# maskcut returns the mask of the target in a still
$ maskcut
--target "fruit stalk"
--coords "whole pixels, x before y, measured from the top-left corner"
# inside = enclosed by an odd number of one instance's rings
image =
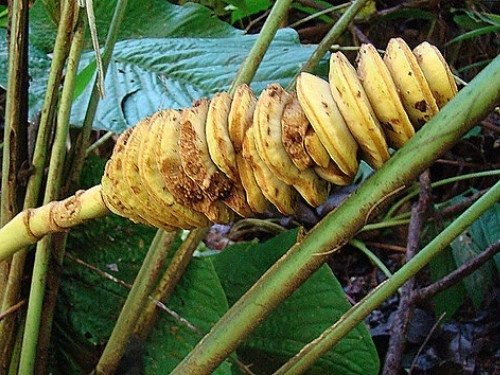
[[[6,259],[17,251],[35,243],[47,234],[57,232],[65,231],[72,227],[80,224],[87,220],[107,215],[109,211],[103,200],[101,192],[101,185],[98,185],[86,191],[79,191],[74,195],[64,200],[50,203],[38,208],[25,210],[0,229],[0,260]]]

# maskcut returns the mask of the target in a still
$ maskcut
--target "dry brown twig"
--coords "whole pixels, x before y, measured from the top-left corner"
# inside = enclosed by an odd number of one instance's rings
[[[413,311],[411,301],[415,282],[413,278],[401,287],[400,296],[400,302],[391,328],[389,346],[385,361],[383,373],[386,375],[395,375],[399,374],[401,360],[404,349],[407,326]],[[418,202],[413,207],[408,232],[408,238],[406,254],[406,262],[412,259],[419,249],[420,237],[424,221],[429,210],[431,199],[430,175],[427,169],[420,177],[420,193]]]
[[[429,299],[460,281],[478,269],[495,255],[500,249],[500,241],[497,241],[488,247],[480,254],[474,258],[469,260],[458,268],[441,279],[430,285],[417,291],[414,291],[411,299],[413,304],[415,304]]]

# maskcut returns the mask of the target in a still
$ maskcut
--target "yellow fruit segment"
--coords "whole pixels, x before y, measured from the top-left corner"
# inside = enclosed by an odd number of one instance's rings
[[[390,144],[396,148],[402,147],[414,134],[414,129],[406,113],[395,85],[391,77],[388,69],[381,57],[373,45],[367,44],[363,44],[360,49],[357,60],[357,73],[372,107],[376,117],[382,126]]]
[[[238,175],[235,158],[235,151],[229,135],[228,126],[228,117],[231,106],[231,96],[227,93],[219,93],[214,96],[210,103],[206,121],[206,136],[210,157],[216,166],[232,180],[235,181],[238,179]]]
[[[439,108],[443,107],[448,102],[457,94],[457,86],[449,67],[442,55],[438,49],[427,42],[423,42],[414,49],[413,52],[436,101]]]
[[[302,109],[295,92],[286,106],[285,106],[281,120],[282,139],[283,147],[292,161],[299,170],[304,170],[314,165],[314,163],[311,157],[307,152],[305,144],[305,137],[308,129],[310,129],[310,124]]]
[[[438,107],[435,99],[421,69],[418,64],[417,60],[408,46],[401,38],[394,38],[389,41],[384,57],[384,61],[399,92],[406,112],[415,127],[420,127],[432,118],[438,111]]]
[[[380,168],[389,157],[388,147],[381,127],[375,115],[364,90],[358,78],[355,70],[347,59],[341,52],[333,53],[330,60],[330,69],[329,78],[332,95],[348,127],[362,150],[366,161],[374,168]]]
[[[299,101],[305,113],[313,128],[318,135],[321,142],[330,156],[344,173],[351,176],[356,174],[358,167],[358,163],[357,154],[358,146],[339,111],[332,96],[328,82],[308,73],[302,73],[297,80],[297,92]]]

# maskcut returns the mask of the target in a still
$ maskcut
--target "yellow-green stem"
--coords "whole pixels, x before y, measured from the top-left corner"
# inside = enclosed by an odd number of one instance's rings
[[[148,301],[148,297],[157,279],[159,272],[177,234],[173,232],[158,231],[150,247],[132,287],[128,295],[125,303],[102,355],[96,367],[96,375],[114,374],[137,321],[140,312]]]
[[[180,247],[179,247],[170,261],[167,269],[161,278],[152,296],[152,300],[149,300],[138,321],[135,328],[135,334],[144,340],[146,339],[156,320],[157,312],[157,307],[156,300],[165,303],[170,296],[178,282],[184,273],[191,259],[192,255],[202,240],[208,232],[208,228],[200,228],[191,231]]]
[[[311,72],[321,60],[326,53],[337,40],[345,31],[358,12],[364,7],[369,0],[355,0],[348,9],[347,9],[333,26],[317,47],[311,56],[301,68],[300,72]],[[297,75],[287,88],[291,91],[295,86]]]
[[[230,93],[233,94],[237,87],[242,84],[251,82],[265,54],[285,16],[293,0],[277,0],[273,7],[262,28],[256,41],[242,65],[233,81],[230,89]]]
[[[58,198],[62,173],[66,151],[66,142],[69,130],[69,119],[76,76],[84,39],[84,24],[80,21],[71,40],[71,48],[67,63],[67,68],[56,121],[56,131],[50,159],[46,188],[43,202],[46,204]],[[46,235],[37,245],[30,293],[20,360],[19,371],[24,374],[31,374],[34,368],[43,301],[45,292],[45,282],[48,265],[50,261],[51,237]],[[73,13],[73,17],[77,17],[79,7],[75,3],[64,6],[71,7],[68,11]],[[74,23],[67,26],[73,29]],[[44,324],[51,324],[49,321]]]

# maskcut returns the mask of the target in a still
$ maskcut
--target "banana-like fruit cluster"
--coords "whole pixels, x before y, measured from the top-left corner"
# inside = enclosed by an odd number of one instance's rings
[[[412,51],[401,38],[390,40],[383,59],[372,45],[363,45],[358,54],[357,71],[340,51],[331,55],[329,82],[308,73],[302,73],[297,80],[297,92],[289,93],[277,84],[270,84],[257,99],[247,85],[240,86],[232,97],[226,93],[219,93],[210,100],[204,99],[196,101],[193,107],[181,110],[164,110],[140,122],[119,137],[102,179],[103,198],[110,210],[134,221],[165,229],[203,227],[211,222],[226,223],[234,219],[235,214],[246,217],[265,212],[273,205],[283,214],[293,214],[300,196],[311,206],[318,206],[327,198],[331,185],[347,185],[357,173],[360,156],[375,168],[380,168],[390,155],[388,147],[399,148],[444,105],[456,94],[457,88],[450,70],[439,51],[426,41]]]

